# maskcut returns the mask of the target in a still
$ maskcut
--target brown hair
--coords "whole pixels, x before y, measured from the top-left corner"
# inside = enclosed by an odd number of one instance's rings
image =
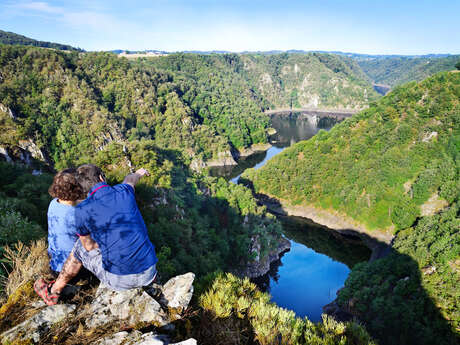
[[[91,164],[85,164],[77,167],[77,175],[78,181],[83,189],[84,193],[88,193],[93,186],[101,182],[101,176],[105,181],[105,176],[102,170],[98,166]]]
[[[52,185],[50,186],[48,191],[51,196],[58,199],[68,201],[74,201],[85,198],[84,194],[83,189],[77,179],[76,174],[76,169],[71,168],[69,169],[65,169],[59,172],[54,176]]]

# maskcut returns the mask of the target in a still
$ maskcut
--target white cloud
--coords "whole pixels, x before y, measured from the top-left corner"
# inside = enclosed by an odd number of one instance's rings
[[[54,14],[59,14],[64,13],[64,9],[59,7],[53,6],[49,4],[46,2],[29,2],[25,3],[19,3],[12,6],[18,9],[30,10],[38,12]]]

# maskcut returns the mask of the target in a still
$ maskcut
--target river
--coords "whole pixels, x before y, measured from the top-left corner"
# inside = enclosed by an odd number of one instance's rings
[[[272,263],[270,272],[264,276],[253,280],[261,289],[270,293],[272,301],[281,307],[293,310],[299,317],[307,317],[314,322],[321,321],[322,307],[336,299],[336,292],[342,287],[351,269],[356,263],[368,260],[371,254],[370,250],[357,238],[342,235],[306,219],[295,217],[278,217],[282,223],[284,236],[291,242],[291,250],[287,252],[276,262]],[[237,166],[227,170],[214,171],[214,174],[220,174],[225,176],[234,183],[238,183],[239,177],[244,170],[250,167],[257,169],[265,165],[267,161],[291,145],[301,140],[308,140],[321,129],[328,130],[338,122],[333,118],[320,118],[303,113],[296,113],[289,115],[272,115],[271,120],[271,126],[278,132],[270,137],[270,141],[273,146],[265,153],[255,155]]]

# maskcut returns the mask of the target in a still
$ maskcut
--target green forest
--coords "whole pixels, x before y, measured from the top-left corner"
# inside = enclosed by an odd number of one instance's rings
[[[55,49],[59,50],[76,51],[84,51],[79,48],[75,48],[71,46],[52,42],[40,41],[26,37],[26,36],[21,35],[11,32],[0,30],[0,44],[17,45],[22,45],[39,47]]]
[[[399,87],[367,109],[335,126],[330,132],[323,131],[309,141],[301,142],[287,149],[259,170],[245,171],[245,178],[250,181],[256,191],[286,200],[295,205],[312,205],[325,210],[337,211],[358,221],[374,232],[389,229],[396,234],[391,255],[382,259],[356,265],[339,294],[339,304],[355,316],[365,321],[369,331],[384,344],[406,343],[429,344],[455,344],[458,339],[460,322],[458,292],[459,283],[460,223],[458,204],[460,191],[460,73],[442,72],[419,83],[413,82]]]
[[[288,201],[294,205],[312,204],[323,209],[333,209],[347,215],[371,230],[375,229],[396,231],[411,226],[421,213],[421,206],[429,200],[435,207],[444,205],[442,200],[450,204],[457,196],[459,189],[456,151],[459,144],[460,75],[456,73],[441,73],[420,83],[414,82],[398,88],[365,110],[335,126],[330,132],[321,131],[311,140],[298,143],[273,159],[258,172],[248,170],[245,177],[252,181],[256,190]]]
[[[318,53],[294,54],[283,53],[273,55],[255,54],[248,54],[242,55],[247,76],[258,88],[265,99],[270,102],[270,108],[316,108],[339,109],[361,109],[379,97],[373,89],[368,78],[354,60],[332,54]]]
[[[368,77],[376,83],[388,85],[392,88],[410,81],[420,81],[436,73],[443,71],[450,71],[455,69],[455,64],[459,62],[460,56],[455,55],[444,57],[392,57],[355,57],[357,63]]]
[[[16,270],[14,256],[23,253],[20,242],[32,249],[47,233],[48,188],[56,171],[88,162],[102,166],[110,184],[120,183],[133,169],[143,167],[151,172],[136,187],[136,198],[157,253],[162,281],[191,270],[197,277],[192,311],[180,331],[206,345],[218,338],[221,344],[234,344],[235,333],[241,344],[376,344],[371,336],[383,344],[403,343],[408,337],[427,344],[434,339],[443,339],[459,327],[458,277],[460,240],[458,211],[460,152],[460,73],[441,73],[422,82],[397,87],[383,99],[372,89],[371,79],[354,59],[331,54],[170,54],[158,57],[128,60],[111,53],[73,51],[0,44],[0,158],[0,230],[0,331],[15,324],[8,315],[12,309],[22,316],[30,312],[24,305],[17,305],[8,274]],[[384,259],[355,265],[367,251],[353,255],[341,252],[338,242],[333,246],[337,259],[346,256],[352,271],[338,298],[339,305],[363,322],[339,322],[325,316],[317,325],[276,306],[248,280],[235,277],[259,255],[263,258],[276,248],[282,235],[282,224],[259,203],[250,188],[193,170],[194,163],[218,160],[224,152],[238,158],[237,151],[268,141],[270,122],[265,110],[292,107],[365,110],[334,127],[330,132],[321,131],[312,139],[289,148],[261,170],[246,173],[256,190],[297,204],[309,203],[346,214],[375,232],[382,228],[397,233],[393,253]],[[420,332],[410,333],[413,322],[399,322],[402,317],[415,321]],[[315,247],[320,253],[327,245],[318,242]],[[260,246],[259,253],[253,250],[254,238]],[[425,212],[427,202],[435,212]],[[14,44],[28,44],[16,37]]]

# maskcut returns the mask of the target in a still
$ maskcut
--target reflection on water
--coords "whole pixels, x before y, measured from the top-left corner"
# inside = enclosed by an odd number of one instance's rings
[[[276,115],[271,118],[271,126],[278,132],[268,139],[273,146],[266,152],[256,154],[244,159],[240,159],[237,166],[218,167],[214,167],[209,170],[210,176],[222,176],[234,183],[238,183],[239,177],[246,169],[251,168],[257,169],[264,165],[270,159],[281,152],[286,148],[299,141],[309,139],[315,135],[321,129],[330,130],[337,122],[336,118],[328,117],[320,117],[299,113],[294,113],[290,115]]]
[[[291,241],[291,250],[283,256],[277,265],[272,265],[272,269],[269,275],[263,278],[265,281],[261,287],[265,287],[272,297],[272,301],[284,308],[292,310],[300,317],[308,317],[311,321],[316,322],[321,320],[322,307],[335,299],[337,291],[342,287],[350,271],[350,269],[344,264],[334,261],[326,255],[318,254],[314,250],[294,241]]]
[[[307,316],[311,321],[316,322],[321,320],[322,307],[335,299],[337,291],[342,287],[351,269],[356,263],[369,260],[371,252],[359,239],[346,237],[318,225],[308,220],[296,217],[281,217],[284,233],[291,242],[291,250],[283,255],[281,259],[276,262],[272,263],[270,271],[264,276],[254,280],[261,290],[271,293],[273,302],[280,306],[294,311],[298,316],[303,317]]]
[[[291,241],[291,250],[283,255],[281,259],[271,265],[270,272],[264,276],[254,280],[262,290],[270,293],[273,302],[282,307],[292,310],[300,317],[307,317],[312,321],[316,322],[321,320],[322,307],[335,299],[337,291],[342,287],[351,269],[356,263],[369,260],[371,252],[359,239],[346,237],[303,218],[291,217],[281,217],[284,235]],[[239,166],[223,169],[214,169],[211,173],[218,176],[224,176],[234,183],[238,182],[241,173],[248,168],[258,169],[274,156],[280,153],[287,147],[299,141],[309,139],[321,129],[330,130],[338,121],[334,118],[323,118],[306,114],[297,113],[289,115],[274,115],[271,120],[271,125],[278,132],[270,137],[270,142],[273,146],[265,153],[255,155],[245,160],[240,160]]]

